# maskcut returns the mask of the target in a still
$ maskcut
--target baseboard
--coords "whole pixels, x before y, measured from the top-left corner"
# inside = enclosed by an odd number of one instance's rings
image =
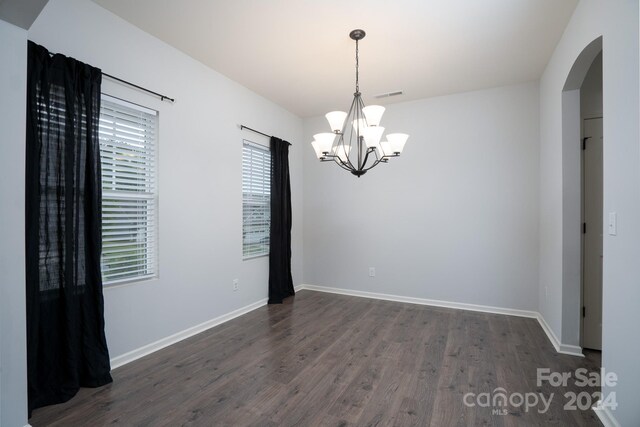
[[[581,346],[570,345],[561,343],[542,315],[538,313],[537,319],[543,330],[558,353],[580,357],[584,357]]]
[[[411,297],[380,293],[376,293],[328,287],[303,284],[301,288],[315,291],[354,296],[375,299],[399,302],[440,307],[457,309],[497,314],[531,318],[537,318],[538,312],[532,311],[497,307],[446,301]]]
[[[368,292],[304,284],[294,287],[296,292],[306,289],[316,291],[383,300],[456,309],[531,318],[537,319],[552,344],[559,353],[582,357],[584,356],[580,347],[560,343],[560,342],[539,312],[455,302],[409,297],[389,294]],[[111,359],[111,368],[115,369],[140,358],[221,324],[266,305],[266,298],[256,302],[166,337]]]
[[[131,351],[115,357],[110,360],[111,365],[111,369],[115,369],[126,364],[190,337],[226,322],[254,310],[267,304],[268,299],[266,298],[258,301],[195,326],[189,328]],[[304,285],[298,285],[293,288],[297,292],[304,289]]]
[[[557,352],[564,354],[580,357],[584,357],[581,347],[561,343],[546,322],[540,313],[533,311],[506,308],[454,302],[410,297],[381,293],[376,293],[338,288],[303,284],[299,286],[300,290],[305,289],[322,292],[384,300],[448,308],[465,310],[496,314],[507,315],[537,319],[542,328]]]
[[[599,400],[596,405],[592,408],[596,415],[605,427],[619,427],[621,426],[615,418],[612,412],[609,407],[602,407]]]
[[[210,320],[184,330],[146,345],[139,348],[115,357],[111,359],[111,368],[115,369],[126,364],[164,348],[221,324],[254,310],[267,304],[266,298],[253,303]]]

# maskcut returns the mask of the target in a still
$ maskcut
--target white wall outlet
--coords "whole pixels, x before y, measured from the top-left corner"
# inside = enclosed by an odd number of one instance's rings
[[[375,267],[369,267],[369,277],[375,277],[376,272],[375,271]]]
[[[233,291],[238,291],[239,287],[239,279],[234,279],[233,282]]]

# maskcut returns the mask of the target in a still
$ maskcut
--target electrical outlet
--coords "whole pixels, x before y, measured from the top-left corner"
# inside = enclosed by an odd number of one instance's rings
[[[233,282],[233,291],[238,291],[239,287],[239,279],[234,279]]]
[[[375,267],[369,267],[369,277],[375,277],[376,272],[375,271]]]

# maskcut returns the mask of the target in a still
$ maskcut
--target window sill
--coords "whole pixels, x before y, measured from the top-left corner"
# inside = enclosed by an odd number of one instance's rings
[[[259,255],[254,255],[246,257],[243,257],[243,261],[247,261],[260,258],[269,257],[269,254],[261,254]]]
[[[112,289],[135,284],[143,282],[148,282],[157,280],[160,277],[156,274],[152,275],[131,278],[105,283],[103,283],[103,289]]]

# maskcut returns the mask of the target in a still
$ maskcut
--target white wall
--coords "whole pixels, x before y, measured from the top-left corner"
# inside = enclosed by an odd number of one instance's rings
[[[582,118],[597,117],[602,116],[603,112],[603,102],[602,81],[603,77],[602,72],[602,54],[599,54],[594,60],[588,72],[580,89],[580,110]]]
[[[0,425],[8,427],[24,426],[27,422],[26,335],[25,296],[25,283],[24,202],[26,98],[27,32],[4,21],[0,20],[0,120],[0,281]]]
[[[308,284],[405,296],[528,310],[537,310],[538,254],[538,89],[536,82],[391,105],[387,106],[382,122],[388,132],[405,132],[410,134],[403,156],[375,168],[359,179],[331,163],[318,163],[309,144],[314,133],[329,131],[324,117],[305,119],[304,158],[305,178],[304,218],[304,282]],[[368,267],[376,267],[376,278],[368,278]]]
[[[90,1],[74,0],[51,0],[29,31],[29,38],[55,52],[63,53],[100,68],[105,72],[176,98],[174,105],[105,79],[103,85],[104,92],[159,110],[159,279],[104,289],[107,340],[112,358],[267,297],[268,261],[266,257],[242,262],[241,233],[241,154],[243,137],[255,138],[253,134],[239,131],[238,124],[245,124],[292,142],[290,157],[294,224],[293,229],[293,284],[300,283],[302,276],[302,122],[299,118],[124,21]],[[232,282],[235,277],[240,280],[240,290],[233,293]],[[21,182],[24,176],[17,174],[11,180]]]
[[[637,366],[637,356],[640,352],[640,342],[630,329],[640,324],[640,311],[637,306],[640,299],[640,224],[638,220],[640,216],[640,172],[638,58],[638,0],[601,1],[597,0],[581,0],[541,79],[540,86],[540,201],[540,268],[539,303],[540,311],[556,334],[564,341],[562,322],[562,244],[563,226],[562,91],[574,61],[585,47],[599,36],[603,36],[604,189],[604,202],[605,222],[609,211],[618,213],[618,236],[604,236],[603,309],[603,365],[608,370],[616,372],[620,380],[616,387],[605,387],[604,392],[616,391],[619,406],[614,414],[621,425],[637,425],[640,418],[640,407],[637,403],[637,386],[640,382],[640,371]]]

